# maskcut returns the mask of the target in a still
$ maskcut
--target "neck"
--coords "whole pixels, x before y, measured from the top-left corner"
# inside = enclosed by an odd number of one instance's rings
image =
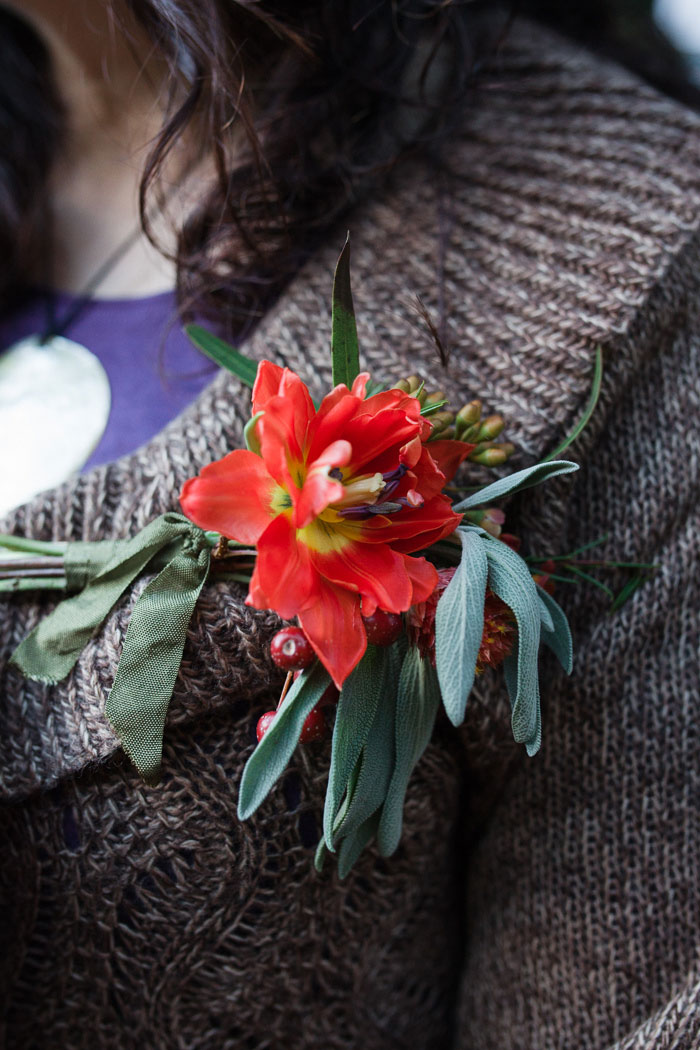
[[[49,180],[54,229],[52,284],[67,291],[80,291],[111,252],[139,226],[138,187],[149,145],[162,123],[166,67],[136,20],[120,8],[116,20],[109,0],[10,0],[25,19],[29,20],[46,43],[51,54],[56,86],[66,112],[66,135]],[[109,296],[148,294],[173,286],[174,267],[150,246],[143,237],[101,283],[98,294]],[[176,158],[171,173],[177,179]]]

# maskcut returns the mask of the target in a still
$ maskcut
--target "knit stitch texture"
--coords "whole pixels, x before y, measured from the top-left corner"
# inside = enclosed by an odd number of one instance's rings
[[[131,609],[144,581],[117,607],[64,684],[49,688],[24,681],[5,659],[52,603],[24,595],[0,604],[0,790],[2,797],[0,1043],[14,1050],[123,1050],[132,1046],[158,1050],[581,1050],[693,1050],[700,1045],[700,881],[698,667],[700,440],[700,118],[612,67],[525,23],[516,25],[464,116],[464,131],[449,148],[450,175],[437,177],[425,160],[405,162],[386,189],[351,215],[353,286],[363,360],[374,374],[389,378],[417,370],[461,402],[477,396],[506,418],[521,468],[550,451],[579,416],[590,388],[595,344],[604,346],[605,376],[600,407],[571,454],[584,469],[512,501],[509,528],[523,534],[528,550],[548,556],[609,532],[600,557],[659,562],[659,572],[613,617],[598,592],[570,588],[557,595],[572,621],[577,656],[571,680],[543,655],[543,748],[533,760],[511,740],[507,694],[498,671],[480,676],[459,732],[442,720],[409,788],[402,845],[388,861],[370,849],[343,883],[329,864],[321,877],[312,870],[329,758],[328,744],[299,749],[283,781],[248,823],[236,820],[237,784],[255,742],[255,723],[281,685],[266,649],[278,619],[245,607],[243,588],[207,585],[193,621],[166,729],[162,785],[147,789],[127,762],[103,713]],[[40,538],[89,539],[128,536],[176,504],[182,481],[241,443],[250,394],[222,373],[186,412],[143,449],[35,499],[1,527]],[[344,232],[337,229],[257,329],[246,352],[296,369],[317,394],[329,385],[330,281]],[[417,293],[436,317],[443,309],[452,352],[447,377],[409,300]]]

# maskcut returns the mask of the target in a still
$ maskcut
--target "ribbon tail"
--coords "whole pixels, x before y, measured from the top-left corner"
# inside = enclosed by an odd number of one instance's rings
[[[210,551],[202,532],[200,543],[186,545],[174,554],[169,562],[143,592],[132,612],[113,686],[106,704],[106,715],[120,739],[123,748],[147,783],[154,785],[159,781],[165,720],[180,665],[189,623],[209,569]]]
[[[81,652],[124,592],[155,556],[170,544],[184,541],[186,536],[205,536],[199,529],[181,515],[168,513],[156,519],[135,536],[127,540],[69,544],[64,557],[68,589],[80,591],[60,602],[15,649],[10,661],[28,678],[48,684],[55,684],[67,676],[73,668]]]

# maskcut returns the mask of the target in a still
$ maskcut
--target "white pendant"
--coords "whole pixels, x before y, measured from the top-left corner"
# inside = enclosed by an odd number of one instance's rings
[[[104,433],[110,411],[111,393],[107,374],[98,359],[85,347],[62,336],[53,336],[42,346],[38,336],[32,336],[15,344],[0,354],[0,516],[43,490],[55,486],[83,467]]]

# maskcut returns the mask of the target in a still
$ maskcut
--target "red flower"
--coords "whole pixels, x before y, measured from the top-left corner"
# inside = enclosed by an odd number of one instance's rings
[[[454,531],[460,519],[441,490],[473,446],[453,440],[424,443],[431,431],[418,400],[396,389],[365,397],[368,374],[358,375],[351,390],[341,384],[325,397],[317,412],[305,385],[295,373],[265,361],[260,364],[253,393],[253,414],[262,413],[254,428],[261,454],[241,449],[204,468],[199,477],[187,480],[180,495],[184,513],[201,527],[257,547],[257,559],[246,603],[275,610],[285,619],[297,617],[317,654],[339,687],[366,651],[366,638],[362,618],[379,608],[399,614],[431,595],[437,581],[437,571],[426,559],[408,556]]]

